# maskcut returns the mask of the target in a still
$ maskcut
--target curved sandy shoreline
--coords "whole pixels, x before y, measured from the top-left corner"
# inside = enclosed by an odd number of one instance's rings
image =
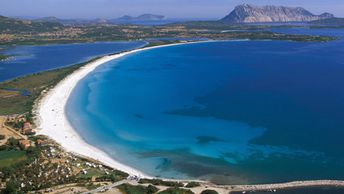
[[[80,81],[99,66],[112,60],[134,53],[151,49],[184,44],[190,44],[194,42],[190,42],[186,43],[179,43],[164,45],[142,48],[120,53],[102,57],[81,67],[58,83],[55,87],[51,89],[39,100],[35,111],[38,116],[36,122],[37,123],[38,135],[46,135],[61,145],[66,151],[70,152],[99,161],[104,164],[116,169],[123,171],[131,175],[135,175],[144,178],[151,178],[142,172],[126,165],[119,163],[104,152],[93,146],[86,143],[72,127],[66,117],[65,111],[65,107],[70,96],[73,90]]]
[[[45,135],[57,142],[67,151],[78,155],[96,160],[115,169],[123,171],[130,175],[134,175],[143,178],[153,178],[136,169],[116,161],[107,154],[99,149],[85,142],[80,136],[72,127],[66,117],[65,111],[65,107],[70,96],[73,90],[80,81],[99,66],[110,61],[133,53],[156,48],[185,44],[200,43],[198,42],[189,42],[185,43],[179,43],[157,46],[143,48],[106,56],[102,57],[83,66],[65,78],[41,97],[38,101],[35,111],[37,116],[36,121],[38,131],[37,135]],[[314,180],[310,181],[298,181],[282,183],[272,184],[244,185],[225,185],[221,186],[208,183],[215,188],[220,188],[233,191],[263,190],[266,189],[276,189],[306,186],[344,186],[344,181],[338,180]],[[199,41],[202,42],[212,42],[210,41]],[[184,181],[182,180],[174,180],[177,181]]]

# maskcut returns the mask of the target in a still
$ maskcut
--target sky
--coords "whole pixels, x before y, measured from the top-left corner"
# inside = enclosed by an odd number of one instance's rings
[[[221,18],[228,14],[235,6],[244,3],[258,5],[272,5],[299,6],[303,7],[316,14],[320,14],[324,12],[329,12],[334,14],[338,17],[344,17],[344,0],[0,0],[0,15],[9,16],[42,17],[53,16],[61,18],[116,18],[125,15],[129,15],[136,16],[145,13],[160,14],[170,18]]]

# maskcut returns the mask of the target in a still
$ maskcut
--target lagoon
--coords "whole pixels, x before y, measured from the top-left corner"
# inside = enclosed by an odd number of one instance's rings
[[[87,61],[95,57],[133,49],[144,46],[147,43],[143,41],[122,42],[118,41],[119,42],[105,42],[87,43],[65,44],[41,45],[26,45],[3,48],[0,53],[11,57],[10,58],[0,62],[0,82],[22,76],[30,74],[63,67]]]

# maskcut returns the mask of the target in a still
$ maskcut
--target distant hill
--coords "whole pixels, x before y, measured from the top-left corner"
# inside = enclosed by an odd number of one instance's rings
[[[127,15],[125,15],[121,17],[114,20],[132,20],[134,17]]]
[[[328,19],[317,20],[309,22],[309,24],[313,25],[330,26],[344,26],[344,18],[326,18]]]
[[[253,23],[276,22],[306,22],[323,19],[331,18],[335,17],[329,13],[324,13],[320,15],[315,15],[305,9],[301,7],[294,7],[274,6],[270,5],[261,7],[252,5],[244,4],[242,5],[236,6],[234,10],[227,16],[220,20],[221,22],[230,23]]]
[[[46,17],[35,19],[32,21],[41,22],[55,22],[59,23],[60,21],[60,19],[53,16],[49,16],[51,17]]]
[[[135,21],[133,20],[138,21],[148,21],[157,20],[161,20],[165,19],[165,16],[160,15],[148,14],[142,14],[142,15],[135,17],[130,16],[126,15],[116,19],[114,20],[120,20]]]
[[[128,23],[134,23],[140,21],[147,21],[145,22],[154,21],[159,21],[164,19],[166,17],[159,15],[147,14],[143,14],[137,17],[134,17],[126,15],[119,18],[113,19],[106,19],[102,18],[92,19],[60,19],[52,16],[50,17],[39,18],[32,21],[39,22],[53,22],[60,23],[66,25],[74,25],[87,24],[85,25],[94,24],[109,24]]]
[[[45,17],[32,20],[32,21],[39,22],[51,22],[60,23],[64,25],[72,25],[89,24],[105,24],[110,23],[110,21],[106,19],[101,18],[93,19],[62,19],[52,16],[48,17]]]
[[[63,25],[59,23],[55,22],[37,21],[25,20],[9,18],[9,17],[0,16],[0,33],[13,33],[34,32],[43,32],[50,31],[64,27],[63,26]]]

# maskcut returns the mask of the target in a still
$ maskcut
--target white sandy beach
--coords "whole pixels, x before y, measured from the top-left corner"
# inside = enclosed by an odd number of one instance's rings
[[[58,143],[67,151],[97,160],[113,168],[126,172],[131,175],[135,175],[141,177],[149,178],[148,176],[138,170],[132,168],[116,161],[109,156],[104,152],[86,143],[72,127],[66,117],[65,111],[65,107],[70,96],[73,90],[80,80],[82,79],[99,66],[112,60],[122,57],[126,55],[145,50],[162,47],[177,45],[178,44],[171,44],[169,45],[165,45],[143,48],[117,54],[105,56],[95,61],[88,63],[72,74],[68,76],[42,97],[38,104],[36,111],[38,118],[37,117],[38,134],[45,135],[56,141]],[[183,45],[187,43],[179,43]]]

